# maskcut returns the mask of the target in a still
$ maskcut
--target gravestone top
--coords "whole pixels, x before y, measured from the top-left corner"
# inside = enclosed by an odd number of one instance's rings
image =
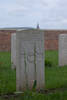
[[[63,38],[67,37],[67,34],[60,34],[59,37],[60,39]]]
[[[59,66],[62,66],[67,65],[67,34],[60,34],[59,37]]]

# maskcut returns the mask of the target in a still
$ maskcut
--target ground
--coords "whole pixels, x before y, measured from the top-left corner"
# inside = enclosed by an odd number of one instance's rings
[[[43,99],[48,100],[66,100],[67,98],[67,69],[66,65],[65,67],[59,67],[58,64],[58,51],[46,51],[45,53],[46,59],[50,61],[51,63],[51,67],[45,67],[45,87],[46,91],[48,89],[52,89],[57,90],[57,91],[56,90],[53,94],[51,90],[50,93],[45,93],[47,94],[43,93],[28,92],[27,90],[27,92],[20,95],[21,96],[15,97],[11,96],[10,98],[10,96],[6,97],[2,97],[2,96],[0,98],[0,100],[7,100],[5,99],[10,100],[15,100],[16,97],[16,100],[20,100],[18,99],[23,100],[21,99],[26,100],[35,100],[39,99],[40,100],[45,100]],[[9,93],[12,94],[15,90],[16,92],[16,71],[11,69],[11,61],[10,63],[11,59],[10,59],[11,57],[10,52],[0,52],[0,95],[2,95],[4,95],[8,93],[9,95]],[[61,91],[58,91],[59,90],[57,89],[61,89]]]

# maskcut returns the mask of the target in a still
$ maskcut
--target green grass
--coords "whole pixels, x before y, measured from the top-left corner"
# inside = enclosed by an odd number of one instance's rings
[[[58,92],[49,94],[45,94],[35,93],[29,92],[31,93],[27,92],[29,93],[25,93],[21,95],[19,95],[15,97],[11,96],[10,98],[10,96],[6,98],[4,97],[0,97],[0,100],[67,100],[67,91],[63,92]]]
[[[10,63],[11,59],[10,54],[9,52],[0,52],[0,94],[5,93],[10,93],[16,91],[16,71],[11,69],[11,61]]]
[[[53,67],[59,66],[58,65],[58,51],[53,50],[55,51],[52,50],[50,51],[45,51],[45,58],[51,61],[53,65]]]
[[[46,79],[45,78],[46,82],[45,80],[46,84],[46,88],[57,88],[66,87],[67,89],[67,67],[66,66],[64,67],[59,67],[58,64],[58,52],[56,51],[46,51],[45,55],[46,57],[46,59],[50,60],[52,64],[52,67],[51,68],[47,67],[45,69],[45,73],[46,71],[45,75]]]
[[[46,89],[57,88],[62,88],[60,87],[65,88],[67,88],[67,67],[59,67],[58,64],[58,52],[56,51],[46,51],[45,55],[46,57],[46,59],[50,60],[52,64],[52,67],[48,68],[50,67],[46,67],[45,70],[45,87]],[[12,92],[16,91],[16,71],[11,69],[11,61],[10,63],[11,59],[10,59],[11,57],[10,52],[0,52],[0,94],[12,93]],[[59,92],[57,91],[56,93],[46,94],[33,93],[30,95],[31,94],[26,94],[16,97],[16,100],[38,100],[36,99],[41,100],[45,100],[43,99],[48,100],[66,100],[67,98],[67,91],[61,92],[63,91]],[[15,100],[15,99],[14,97],[10,97],[10,99],[8,98],[7,100],[9,99],[10,100]],[[3,97],[0,97],[0,100],[5,100]]]

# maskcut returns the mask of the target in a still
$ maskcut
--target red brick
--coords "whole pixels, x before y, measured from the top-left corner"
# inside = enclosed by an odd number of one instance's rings
[[[59,34],[63,34],[63,33],[67,34],[67,30],[44,30],[45,36],[45,49],[48,50],[58,50],[58,38]],[[11,49],[11,34],[15,33],[17,31],[11,30],[0,30],[0,51],[10,51]]]

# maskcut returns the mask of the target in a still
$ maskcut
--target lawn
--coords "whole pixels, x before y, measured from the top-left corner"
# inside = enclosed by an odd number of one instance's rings
[[[46,59],[50,61],[52,65],[51,67],[45,67],[45,89],[61,88],[67,88],[67,69],[66,65],[65,67],[59,67],[58,64],[58,52],[56,51],[46,51],[45,53]],[[11,61],[10,63],[11,59],[10,59],[11,57],[10,52],[0,52],[0,94],[12,93],[12,92],[16,91],[16,71],[11,69]],[[36,99],[42,100],[46,99],[47,100],[67,100],[65,99],[60,99],[63,98],[67,98],[67,91],[61,92],[63,91],[49,94],[44,94],[32,93],[32,96],[28,96],[25,94],[24,96],[20,96],[15,99],[18,100],[19,100],[20,97],[20,100],[24,99],[25,100],[32,100],[30,99],[34,100],[38,100]],[[11,99],[11,100],[15,100],[12,96]],[[0,96],[0,100],[3,100],[5,99],[2,99]]]
[[[4,96],[0,97],[0,100],[67,100],[67,91],[63,92],[59,92],[48,94],[47,94],[33,93],[35,92],[31,93],[28,93],[30,92],[22,94],[14,97],[12,96],[10,96],[6,97],[8,96],[2,97]]]
[[[44,57],[52,63],[52,67],[47,67],[45,68],[45,72],[46,80],[45,78],[46,82],[45,80],[46,84],[46,88],[57,88],[66,87],[67,89],[67,67],[66,66],[64,67],[59,67],[58,64],[58,51],[46,51],[45,54],[46,57]]]
[[[0,91],[1,95],[3,93],[11,93],[16,90],[16,71],[11,69],[11,57],[9,56],[11,56],[9,52],[0,52]]]

